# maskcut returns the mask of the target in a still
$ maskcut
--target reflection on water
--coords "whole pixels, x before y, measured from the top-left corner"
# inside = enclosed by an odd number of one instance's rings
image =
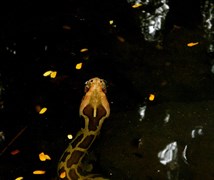
[[[1,62],[0,71],[0,146],[1,150],[0,159],[0,180],[4,180],[20,178],[27,179],[52,180],[56,179],[56,169],[59,158],[71,140],[84,124],[79,115],[79,107],[84,91],[84,82],[92,77],[98,76],[107,80],[107,94],[111,107],[111,116],[105,122],[98,137],[84,161],[92,163],[95,171],[104,175],[113,180],[122,179],[138,180],[163,179],[177,180],[202,179],[210,180],[214,178],[213,170],[214,166],[214,128],[213,124],[214,114],[214,83],[206,50],[210,45],[204,37],[199,20],[194,20],[198,22],[197,27],[192,24],[191,16],[184,17],[189,21],[188,26],[168,18],[169,29],[164,33],[163,49],[154,47],[152,43],[147,43],[141,33],[142,27],[144,33],[151,32],[145,37],[149,40],[163,37],[153,33],[165,24],[165,14],[172,13],[185,14],[191,15],[194,11],[183,12],[183,9],[176,9],[172,2],[168,9],[168,1],[162,1],[153,9],[149,6],[138,7],[147,9],[151,14],[144,12],[141,27],[132,6],[124,0],[117,6],[113,3],[103,5],[93,2],[98,8],[90,7],[86,8],[82,1],[78,8],[72,7],[61,17],[44,17],[44,21],[40,21],[39,17],[36,22],[34,15],[21,30],[12,24],[9,32],[1,31],[0,56]],[[205,19],[211,20],[210,5],[205,4],[203,11]],[[164,12],[164,16],[160,16],[156,10],[161,7]],[[9,35],[13,28],[17,35]],[[148,5],[150,1],[135,1],[144,2]],[[195,46],[187,46],[191,42]]]
[[[173,142],[167,145],[164,150],[160,151],[158,154],[159,160],[160,158],[160,163],[164,165],[167,165],[168,168],[167,173],[167,179],[171,180],[172,179],[174,180],[178,179],[179,172],[178,171],[178,165],[179,167],[177,160],[177,152],[178,154],[177,142],[175,142],[177,141]]]

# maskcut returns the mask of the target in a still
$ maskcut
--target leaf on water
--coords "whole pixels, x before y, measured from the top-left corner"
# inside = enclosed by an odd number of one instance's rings
[[[43,153],[45,152],[41,152],[39,155],[39,159],[42,161],[51,160],[50,156],[46,154]]]
[[[77,65],[76,63],[76,69],[79,70],[82,68],[82,63],[78,63]]]
[[[112,20],[110,20],[109,23],[111,25],[115,22]]]
[[[152,101],[155,99],[155,95],[154,94],[150,94],[149,96],[149,100]]]
[[[62,179],[66,177],[66,172],[64,171],[58,176]]]
[[[87,52],[89,50],[87,48],[83,48],[79,51],[82,52]]]
[[[46,71],[43,75],[45,77],[49,76],[53,71],[49,70],[50,71]]]
[[[16,155],[21,152],[19,151],[21,150],[16,149],[16,150],[11,151],[11,155]]]
[[[133,5],[132,4],[132,8],[137,8],[143,5],[139,3],[137,3]]]
[[[50,75],[51,78],[55,78],[57,74],[57,71],[53,71]]]
[[[14,180],[23,180],[25,178],[22,177],[18,177]]]
[[[44,174],[47,172],[43,170],[36,170],[32,172],[34,173],[33,174],[39,175]]]
[[[47,110],[46,106],[45,108],[44,106],[39,112],[39,114],[44,114]]]
[[[200,43],[198,42],[194,42],[196,43],[192,42],[187,44],[188,47],[192,47],[198,45]]]

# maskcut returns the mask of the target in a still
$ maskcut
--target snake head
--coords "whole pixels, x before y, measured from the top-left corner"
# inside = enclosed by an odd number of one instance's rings
[[[103,79],[101,79],[96,77],[94,78],[93,78],[85,82],[85,87],[84,92],[86,93],[91,89],[98,89],[102,91],[106,94],[107,90],[106,89],[106,81]]]

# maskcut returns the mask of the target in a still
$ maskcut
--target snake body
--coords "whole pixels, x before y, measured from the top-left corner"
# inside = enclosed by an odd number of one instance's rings
[[[104,80],[96,77],[91,79],[86,82],[85,89],[85,94],[80,105],[79,111],[80,115],[84,118],[85,123],[85,127],[80,130],[64,152],[61,157],[58,166],[58,175],[60,180],[91,180],[89,179],[97,180],[101,180],[106,179],[101,177],[97,177],[97,175],[87,175],[84,171],[81,166],[82,160],[85,155],[99,133],[101,128],[104,121],[110,114],[110,109],[108,101],[106,95],[106,85]]]

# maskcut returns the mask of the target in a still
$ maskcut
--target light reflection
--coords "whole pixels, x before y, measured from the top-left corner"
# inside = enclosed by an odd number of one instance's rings
[[[137,9],[138,7],[140,10],[138,16],[140,23],[141,31],[144,36],[144,39],[148,41],[154,41],[161,42],[162,40],[162,30],[164,26],[166,17],[168,13],[169,9],[168,0],[159,0],[155,1],[145,0],[127,0],[128,3],[132,4],[132,7]],[[151,8],[153,9],[151,12]]]
[[[167,123],[168,123],[170,119],[170,115],[171,114],[167,113],[164,119],[164,122]]]
[[[173,180],[178,179],[179,175],[179,167],[178,160],[177,156],[178,152],[177,142],[175,141],[166,146],[163,150],[158,153],[158,157],[160,161],[160,163],[167,166],[167,179],[169,180]]]
[[[67,137],[69,139],[73,139],[73,138],[72,134],[68,134]]]
[[[158,158],[159,156],[160,162],[161,164],[166,165],[171,162],[177,160],[177,154],[178,150],[177,146],[177,142],[175,142],[177,141],[173,142],[167,145],[163,150],[158,153]]]
[[[184,148],[183,153],[182,151],[182,156],[184,160],[185,163],[188,164],[186,153],[187,153],[187,146],[188,148],[187,144]]]
[[[140,115],[140,117],[139,121],[142,121],[144,119],[145,115],[145,113],[147,106],[146,105],[144,106],[139,108],[139,111],[138,111]]]
[[[198,136],[202,136],[204,134],[203,131],[203,127],[201,126],[196,126],[195,129],[194,128],[191,132],[191,136],[192,138],[196,138]]]

